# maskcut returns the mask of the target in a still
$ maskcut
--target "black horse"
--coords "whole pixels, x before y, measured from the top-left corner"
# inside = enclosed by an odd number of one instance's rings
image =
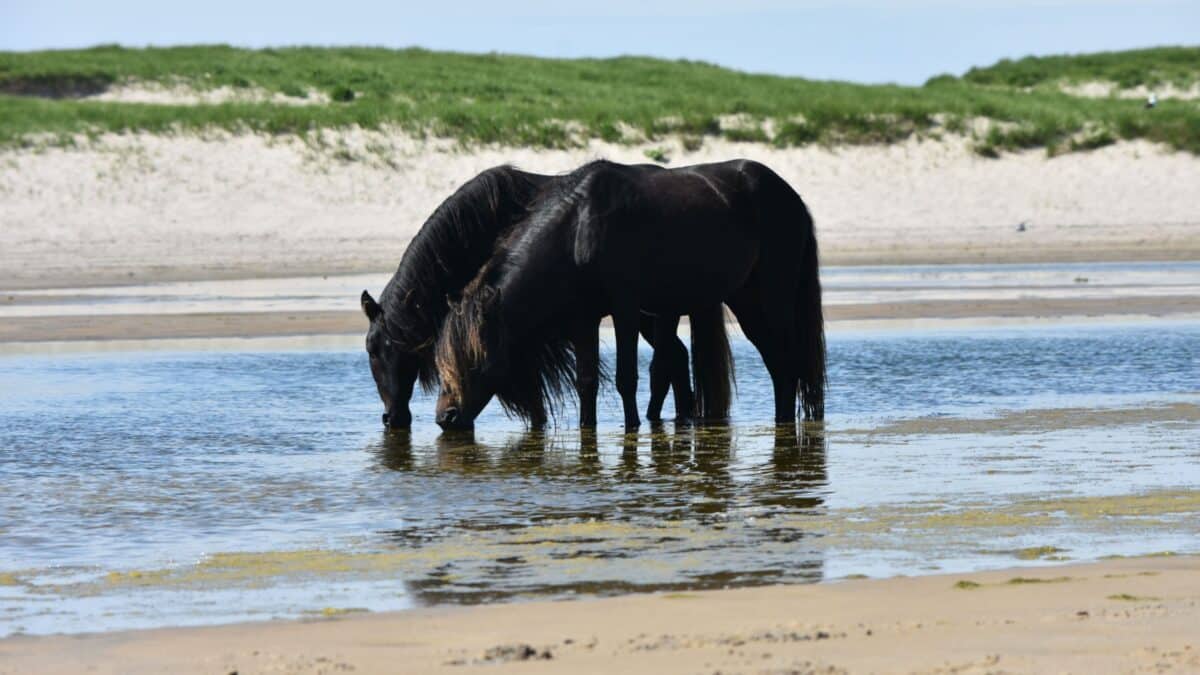
[[[817,246],[811,214],[797,193],[779,176],[760,163],[744,160],[666,170],[596,161],[557,181],[551,195],[543,192],[522,224],[518,225],[464,291],[462,302],[448,315],[436,352],[443,387],[438,402],[438,423],[445,428],[467,428],[495,393],[522,389],[520,414],[537,410],[543,394],[564,389],[569,371],[559,367],[555,355],[567,340],[575,345],[582,426],[595,425],[594,404],[598,370],[598,325],[603,316],[612,315],[617,347],[616,385],[623,402],[626,428],[639,426],[636,402],[636,345],[640,313],[649,312],[666,321],[691,313],[696,332],[696,313],[709,313],[725,302],[763,358],[774,385],[776,422],[794,422],[798,390],[806,418],[821,419],[824,413],[825,351]]]
[[[365,290],[360,303],[370,323],[365,340],[372,373],[385,409],[382,422],[391,428],[407,428],[412,420],[408,404],[418,379],[425,391],[433,391],[439,381],[434,362],[434,346],[449,309],[448,298],[458,294],[491,256],[499,238],[527,215],[527,208],[543,188],[560,177],[522,172],[510,166],[498,166],[480,174],[462,186],[434,211],[408,246],[396,271],[377,301]],[[652,319],[645,317],[640,330],[656,348],[651,368],[652,401],[647,416],[658,419],[668,389],[674,388],[677,415],[687,417],[695,410],[702,415],[720,415],[728,406],[727,385],[700,377],[697,382],[698,406],[689,381],[687,350],[671,330],[656,328]],[[566,350],[557,356],[561,367],[571,369],[574,356]],[[531,411],[528,420],[538,427],[545,422],[545,412]]]

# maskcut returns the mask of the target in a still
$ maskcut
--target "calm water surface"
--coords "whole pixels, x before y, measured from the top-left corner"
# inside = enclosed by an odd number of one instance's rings
[[[622,435],[616,394],[602,400],[599,432],[582,436],[569,415],[547,434],[528,434],[492,406],[478,421],[474,438],[440,436],[430,419],[431,399],[414,401],[417,424],[411,434],[385,434],[379,427],[380,406],[360,350],[161,352],[0,357],[0,634],[75,631],[391,609],[420,605],[743,585],[951,571],[1123,554],[1200,552],[1200,324],[1163,322],[1085,327],[838,333],[830,339],[830,416],[824,426],[782,430],[770,426],[770,384],[752,347],[738,341],[739,397],[730,427],[644,427],[634,438]]]

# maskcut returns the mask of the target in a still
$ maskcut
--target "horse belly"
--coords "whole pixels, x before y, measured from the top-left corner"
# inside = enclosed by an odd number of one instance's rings
[[[724,301],[744,284],[758,257],[758,244],[750,241],[727,242],[718,249],[699,251],[686,247],[652,256],[643,266],[640,292],[642,309],[655,314],[688,314]]]

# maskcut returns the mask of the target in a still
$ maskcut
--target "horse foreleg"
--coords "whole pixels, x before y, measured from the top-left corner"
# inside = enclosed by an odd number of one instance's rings
[[[582,322],[577,326],[573,340],[576,358],[576,384],[579,403],[580,426],[585,429],[594,428],[597,423],[597,398],[599,386],[600,359],[599,352],[599,320]]]
[[[637,370],[637,349],[639,318],[639,312],[635,309],[631,311],[619,311],[613,313],[613,321],[616,340],[617,361],[616,370],[616,386],[623,403],[626,430],[636,430],[641,424],[636,400],[638,375]]]

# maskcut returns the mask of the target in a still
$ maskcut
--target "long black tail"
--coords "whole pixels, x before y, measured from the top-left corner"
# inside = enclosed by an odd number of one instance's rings
[[[826,384],[826,351],[820,281],[818,247],[812,218],[806,206],[800,201],[803,225],[809,235],[801,259],[801,281],[796,309],[797,333],[799,341],[799,389],[803,414],[806,419],[823,421]]]
[[[690,315],[692,365],[697,417],[706,420],[728,420],[734,386],[734,362],[726,328],[724,306],[719,304],[710,308]]]

